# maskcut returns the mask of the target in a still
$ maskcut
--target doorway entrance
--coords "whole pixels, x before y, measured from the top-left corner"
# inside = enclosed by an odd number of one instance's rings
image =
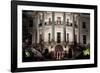
[[[57,43],[61,43],[61,33],[59,31],[57,34]]]

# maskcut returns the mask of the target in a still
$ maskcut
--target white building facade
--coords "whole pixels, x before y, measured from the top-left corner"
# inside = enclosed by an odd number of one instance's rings
[[[30,32],[32,35],[32,44],[39,43],[42,41],[42,43],[43,43],[45,47],[49,49],[49,51],[53,51],[56,45],[63,45],[61,46],[65,49],[63,50],[68,50],[68,47],[66,46],[73,44],[75,42],[81,45],[85,45],[83,46],[90,44],[90,16],[89,14],[77,13],[60,12],[45,12],[41,11],[43,12],[36,11],[38,12],[34,12],[32,13],[33,23],[33,27],[31,29],[33,30],[30,30]]]

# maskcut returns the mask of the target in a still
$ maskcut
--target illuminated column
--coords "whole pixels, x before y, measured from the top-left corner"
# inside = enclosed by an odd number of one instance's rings
[[[75,17],[74,13],[72,13],[73,21],[72,28],[73,26],[73,46],[75,43]]]
[[[63,16],[63,42],[66,43],[66,13],[64,11]]]
[[[36,35],[37,29],[36,31],[37,26],[36,28],[37,22],[37,16],[36,12],[34,16],[34,12],[32,16],[33,20],[33,24],[32,33],[32,44],[36,44],[36,37],[37,39]]]
[[[54,43],[55,39],[55,14],[56,13],[52,12],[52,40]]]

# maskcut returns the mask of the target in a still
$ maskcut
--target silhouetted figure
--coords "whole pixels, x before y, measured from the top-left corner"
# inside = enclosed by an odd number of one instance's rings
[[[46,48],[43,54],[45,59],[49,59],[50,58],[49,54],[49,50]]]
[[[72,58],[72,48],[70,48],[69,51],[68,58]]]
[[[61,45],[57,45],[55,48],[54,56],[56,60],[60,60],[64,58],[64,54],[63,47]]]
[[[68,57],[67,51],[65,51],[64,55],[64,59],[67,59]]]

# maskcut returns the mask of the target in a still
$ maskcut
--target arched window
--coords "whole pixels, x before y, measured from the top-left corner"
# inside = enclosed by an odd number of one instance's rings
[[[51,22],[51,18],[49,18],[48,23],[50,26]]]
[[[69,25],[69,19],[67,19],[67,25]]]
[[[67,33],[67,43],[69,43],[69,33]]]
[[[57,17],[57,24],[61,24],[61,17]]]
[[[51,34],[49,32],[48,34],[48,43],[50,43],[50,40],[51,36],[50,38]]]

